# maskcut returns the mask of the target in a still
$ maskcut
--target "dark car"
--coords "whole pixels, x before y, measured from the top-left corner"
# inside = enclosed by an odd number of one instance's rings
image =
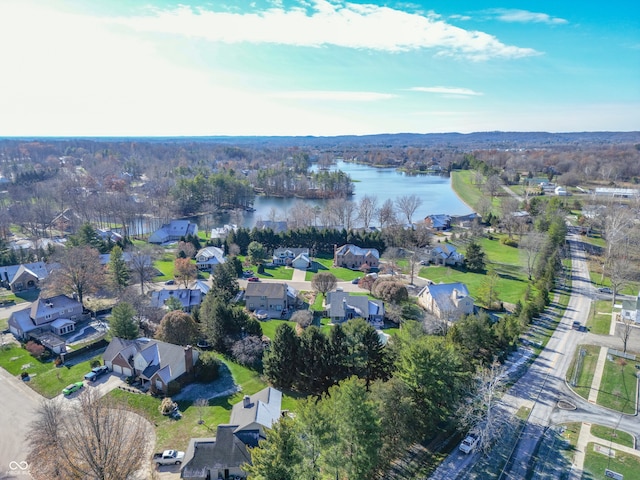
[[[101,376],[105,374],[109,371],[109,368],[105,365],[101,365],[103,366],[96,367],[91,370],[91,372],[87,373],[84,377],[84,379],[90,382],[94,381]]]
[[[358,277],[354,278],[351,282],[353,284],[358,284],[361,279],[360,277]]]
[[[165,282],[165,285],[173,285],[175,284],[175,280],[169,280]]]
[[[611,288],[607,287],[601,287],[603,288],[599,288],[598,291],[600,293],[608,294],[612,294],[613,293]]]

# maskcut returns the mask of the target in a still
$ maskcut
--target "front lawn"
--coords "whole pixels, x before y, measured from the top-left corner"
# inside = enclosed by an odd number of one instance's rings
[[[626,446],[630,448],[634,448],[634,443],[633,436],[626,432],[619,430],[615,430],[609,427],[594,424],[591,427],[591,433],[595,436],[602,439],[607,441],[607,442],[611,441],[620,445]]]
[[[158,282],[163,281],[170,280],[174,279],[174,268],[175,256],[171,253],[164,253],[160,260],[154,261],[154,267],[163,274],[154,278],[153,281]]]
[[[572,363],[567,372],[567,381],[576,393],[585,399],[588,399],[592,384],[595,369],[600,351],[600,347],[592,345],[579,345]],[[586,352],[579,363],[578,361],[581,349]]]
[[[264,266],[264,273],[259,273],[256,275],[260,278],[264,278],[284,280],[292,280],[294,270],[292,268],[283,266]]]
[[[594,443],[589,443],[586,448],[585,454],[584,471],[590,476],[587,478],[604,478],[605,468],[621,474],[626,479],[630,479],[637,478],[636,475],[640,469],[640,458],[634,455],[627,454],[617,450],[613,449],[615,453],[615,457],[610,457],[594,450]]]
[[[610,301],[606,300],[599,300],[592,303],[591,310],[587,324],[591,333],[603,335],[608,335],[610,331],[610,326],[612,317],[611,314],[612,310]]]
[[[325,257],[314,257],[312,265],[307,271],[305,277],[305,281],[311,281],[315,274],[321,272],[330,272],[340,281],[350,281],[356,278],[361,277],[365,274],[361,271],[357,270],[352,270],[345,268],[333,266],[333,257],[323,256]]]
[[[622,358],[613,356],[613,361],[608,360],[606,361],[598,396],[597,403],[608,408],[628,414],[634,414],[636,407],[636,391],[637,381],[635,363]]]
[[[74,365],[68,364],[57,368],[53,361],[42,362],[34,358],[24,349],[15,345],[3,347],[0,351],[0,366],[4,368],[12,375],[19,376],[23,370],[30,374],[30,380],[26,383],[37,392],[47,398],[52,398],[60,394],[63,388],[70,384],[83,380],[83,376],[91,370],[90,362],[100,358],[100,353],[90,359]]]

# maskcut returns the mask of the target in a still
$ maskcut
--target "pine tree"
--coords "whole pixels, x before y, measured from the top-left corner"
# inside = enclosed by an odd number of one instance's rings
[[[127,287],[130,277],[129,269],[123,257],[123,250],[117,245],[112,249],[108,266],[109,276],[110,282],[115,291],[120,292]]]
[[[136,314],[135,309],[128,303],[124,302],[118,304],[113,308],[111,317],[109,322],[110,326],[110,330],[113,336],[125,339],[134,339],[138,337],[139,333],[139,328],[137,323],[134,318]]]
[[[295,480],[299,478],[296,473],[301,461],[300,447],[293,419],[283,417],[266,431],[266,439],[260,442],[259,447],[251,449],[251,464],[244,464],[242,468],[255,480]]]
[[[293,368],[298,358],[299,346],[299,341],[292,327],[285,323],[278,326],[273,339],[268,350],[266,351],[263,359],[264,371],[265,376],[278,388],[285,389],[291,389],[296,379],[296,368]]]
[[[465,263],[468,270],[472,272],[482,272],[485,268],[485,254],[481,246],[477,242],[473,241],[468,244],[466,251],[465,259]]]

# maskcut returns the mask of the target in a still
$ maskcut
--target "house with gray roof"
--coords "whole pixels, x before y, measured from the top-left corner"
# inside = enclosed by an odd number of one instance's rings
[[[218,247],[211,246],[202,248],[198,251],[195,257],[197,268],[202,271],[213,272],[217,266],[226,262],[223,249]]]
[[[429,255],[429,261],[437,265],[456,266],[464,264],[464,255],[458,252],[455,246],[447,243],[441,243],[432,248]]]
[[[0,267],[0,287],[9,287],[14,293],[26,290],[38,289],[40,281],[45,279],[48,275],[48,271],[45,263],[41,261],[38,262]]]
[[[104,364],[115,373],[129,377],[136,377],[142,381],[143,385],[150,387],[152,391],[167,392],[167,388],[170,382],[178,379],[183,375],[192,372],[200,353],[190,345],[181,346],[146,338],[139,338],[132,341],[114,337],[103,354]]]
[[[370,269],[379,267],[379,263],[380,255],[377,249],[371,248],[364,248],[351,244],[346,244],[340,247],[336,247],[334,253],[334,266],[348,268],[354,270],[359,270],[364,266]]]
[[[631,320],[637,323],[640,323],[640,292],[637,298],[633,300],[624,300],[622,303],[622,309],[620,315],[623,319]]]
[[[327,312],[327,316],[330,317],[332,323],[342,323],[354,318],[362,318],[366,320],[374,327],[380,327],[383,325],[385,310],[383,301],[375,299],[371,299],[366,296],[352,296],[347,292],[337,291],[327,293],[325,301],[325,308]]]
[[[8,323],[10,331],[20,340],[26,340],[30,337],[30,333],[43,332],[52,332],[57,335],[63,335],[72,332],[75,328],[75,323],[82,318],[83,310],[82,304],[74,299],[61,294],[57,296],[37,299],[30,307],[14,312],[10,315]],[[58,320],[65,320],[65,322],[55,322]]]
[[[282,415],[281,411],[282,393],[274,388],[269,387],[251,396],[246,395],[242,401],[233,406],[229,425],[218,425],[215,438],[192,438],[185,454],[184,462],[181,472],[181,478],[188,480],[233,479],[237,477],[246,478],[247,474],[242,468],[243,464],[251,464],[251,458],[248,448],[255,448],[260,440],[265,438],[266,429],[270,428]]]
[[[171,298],[177,299],[181,303],[183,311],[188,313],[192,311],[194,307],[198,306],[202,303],[203,295],[202,290],[198,288],[192,289],[166,289],[151,291],[151,306],[163,309],[167,308],[165,303]]]
[[[305,270],[311,266],[310,253],[308,248],[292,248],[284,247],[282,248],[276,248],[273,253],[272,260],[272,264],[279,266],[290,266],[294,268]]]
[[[437,231],[443,231],[451,229],[451,224],[452,216],[445,214],[436,214],[425,217],[424,222],[426,227],[432,230]]]
[[[246,307],[249,311],[261,310],[265,310],[271,314],[277,314],[278,317],[283,310],[298,305],[297,291],[285,283],[275,282],[251,282],[247,284],[244,296]]]
[[[474,313],[474,301],[464,283],[456,282],[458,283],[450,283],[432,284],[428,285],[421,290],[418,295],[418,302],[425,310],[433,315],[437,318],[452,321],[459,319],[462,316]]]
[[[185,237],[189,235],[196,236],[198,232],[197,224],[186,220],[172,220],[169,224],[164,224],[157,230],[150,235],[148,239],[149,243],[162,244],[168,242],[174,242],[180,240],[180,238]]]

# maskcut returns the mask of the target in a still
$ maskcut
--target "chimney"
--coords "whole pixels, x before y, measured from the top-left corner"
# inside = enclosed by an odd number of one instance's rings
[[[250,408],[251,406],[250,396],[249,395],[245,395],[243,398],[243,407],[246,408]]]
[[[190,373],[193,369],[194,364],[193,357],[193,349],[191,345],[187,345],[184,349],[185,355],[185,369],[186,373]]]

